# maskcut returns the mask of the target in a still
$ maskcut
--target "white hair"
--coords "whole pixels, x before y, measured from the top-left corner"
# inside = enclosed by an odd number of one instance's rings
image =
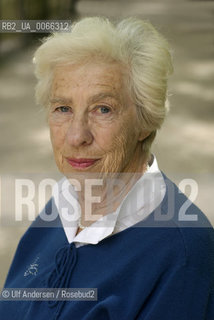
[[[70,33],[55,33],[44,40],[42,45],[36,50],[34,58],[35,68],[35,73],[38,80],[36,88],[36,99],[38,103],[44,106],[48,105],[53,73],[54,69],[57,65],[66,63],[73,64],[88,62],[94,57],[104,62],[116,62],[128,70],[128,81],[130,93],[138,111],[139,118],[142,128],[151,131],[151,134],[143,141],[142,146],[143,152],[148,154],[157,131],[161,126],[168,110],[167,95],[167,80],[173,69],[171,59],[168,43],[165,39],[149,22],[134,18],[127,18],[116,24],[114,24],[106,18],[100,17],[92,17],[88,18],[84,18],[72,25]]]

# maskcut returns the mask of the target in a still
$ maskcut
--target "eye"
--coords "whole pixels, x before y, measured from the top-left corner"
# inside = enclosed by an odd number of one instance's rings
[[[55,110],[62,113],[66,113],[71,111],[71,108],[67,106],[59,106],[61,107],[57,107]]]
[[[111,108],[107,106],[99,106],[97,109],[99,113],[103,114],[107,114],[111,112]]]

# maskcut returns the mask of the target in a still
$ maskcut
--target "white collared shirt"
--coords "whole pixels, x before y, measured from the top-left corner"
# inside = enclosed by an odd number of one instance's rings
[[[78,198],[74,188],[66,178],[61,179],[54,187],[53,192],[53,197],[67,238],[69,243],[74,242],[77,247],[88,244],[93,244],[95,245],[105,238],[110,236],[132,226],[145,218],[158,207],[164,197],[166,190],[164,179],[158,167],[157,161],[154,155],[153,163],[148,169],[133,186],[124,198],[116,210],[102,217],[76,235],[78,227],[78,222],[81,215],[81,210],[78,202]]]

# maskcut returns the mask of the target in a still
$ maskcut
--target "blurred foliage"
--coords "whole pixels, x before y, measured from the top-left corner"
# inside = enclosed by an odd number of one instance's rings
[[[30,19],[35,19],[39,20],[46,19],[68,19],[76,15],[76,11],[75,7],[78,0],[37,0],[38,1],[32,0],[0,0],[0,11],[1,19],[14,19],[18,20],[25,19],[25,20]]]

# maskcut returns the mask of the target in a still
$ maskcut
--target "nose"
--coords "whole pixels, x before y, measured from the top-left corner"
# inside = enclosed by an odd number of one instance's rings
[[[74,147],[79,147],[85,145],[89,145],[91,144],[93,140],[93,136],[86,119],[73,119],[68,129],[67,134],[67,141],[69,144],[70,145]]]

